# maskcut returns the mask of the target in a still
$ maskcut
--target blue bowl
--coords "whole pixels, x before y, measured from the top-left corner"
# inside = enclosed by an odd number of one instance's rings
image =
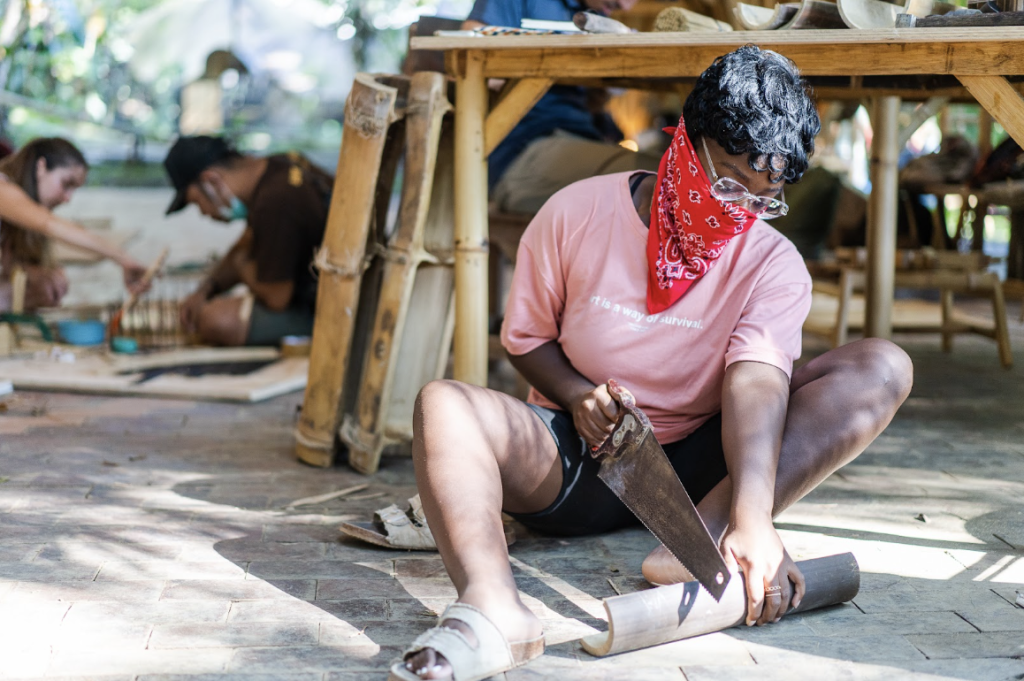
[[[69,344],[82,346],[99,344],[104,341],[106,328],[103,322],[96,320],[66,320],[57,322],[58,333],[62,340]]]

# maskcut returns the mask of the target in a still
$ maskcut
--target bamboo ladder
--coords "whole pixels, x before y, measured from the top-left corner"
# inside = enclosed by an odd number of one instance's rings
[[[349,462],[360,472],[375,472],[384,445],[411,437],[412,408],[421,385],[444,374],[450,350],[454,321],[452,255],[452,159],[450,125],[443,118],[450,109],[442,74],[425,72],[410,77],[358,75],[347,105],[342,148],[324,247],[317,259],[321,280],[311,352],[310,378],[296,435],[296,453],[301,460],[317,466],[332,466],[339,440],[349,448]],[[398,182],[402,186],[397,222],[391,199]],[[343,226],[334,222],[336,212],[347,217]],[[343,233],[332,232],[332,223]],[[332,288],[332,280],[344,280]]]
[[[295,431],[297,457],[306,463],[326,467],[333,463],[336,435],[342,408],[343,391],[356,333],[367,240],[376,209],[381,167],[389,145],[394,146],[393,125],[401,120],[401,112],[395,110],[400,93],[398,88],[383,83],[369,74],[357,74],[346,104],[341,149],[324,239],[315,261],[319,274],[317,306],[311,345],[309,375],[300,416]]]
[[[383,250],[381,285],[370,336],[364,351],[354,403],[345,412],[339,436],[348,449],[348,464],[367,475],[377,471],[383,447],[390,443],[408,441],[412,438],[413,409],[418,391],[426,383],[443,375],[448,362],[454,329],[453,206],[454,160],[453,133],[445,79],[441,73],[421,72],[411,77],[406,118],[402,190],[398,221]]]

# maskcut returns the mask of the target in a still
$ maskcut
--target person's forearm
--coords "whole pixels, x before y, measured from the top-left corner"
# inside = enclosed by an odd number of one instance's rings
[[[235,260],[230,253],[218,262],[207,277],[200,285],[198,290],[202,291],[208,299],[230,289],[241,281],[237,268]]]
[[[241,282],[247,286],[257,300],[270,309],[276,311],[284,311],[292,301],[294,290],[294,283],[290,281],[264,282],[259,280],[257,268],[255,261],[246,260],[241,262],[238,269]]]
[[[135,260],[119,247],[90,231],[73,222],[52,215],[46,232],[50,237],[95,253],[109,259],[122,266],[128,266],[136,264]]]
[[[206,294],[207,298],[212,297],[230,289],[238,283],[244,283],[241,272],[242,264],[247,261],[251,245],[250,233],[247,229],[242,235],[231,247],[222,259],[214,265],[213,269],[198,289]]]
[[[572,365],[557,341],[551,341],[524,355],[509,355],[510,362],[537,391],[567,411],[571,411],[576,400],[593,389],[595,384],[580,374]]]
[[[789,399],[789,380],[785,373],[773,366],[754,362],[737,362],[727,369],[723,386],[722,413],[723,450],[732,486],[731,522],[736,523],[751,519],[770,520],[774,503],[775,478]]]

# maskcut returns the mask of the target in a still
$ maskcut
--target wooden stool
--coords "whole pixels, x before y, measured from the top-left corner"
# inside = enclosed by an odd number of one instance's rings
[[[1012,367],[1012,351],[1010,345],[1002,283],[994,272],[987,271],[988,258],[980,253],[963,254],[929,249],[919,249],[897,253],[896,287],[921,290],[939,290],[941,303],[937,305],[918,300],[895,300],[893,311],[893,331],[941,333],[943,351],[951,352],[953,336],[958,333],[972,333],[992,338],[996,341],[1001,363],[1006,368]],[[841,249],[837,252],[836,277],[831,281],[815,280],[813,286],[815,297],[811,313],[804,325],[805,330],[828,338],[834,348],[846,343],[850,329],[863,329],[863,297],[854,295],[865,289],[864,249]],[[954,297],[956,293],[984,294],[992,300],[994,323],[964,314],[954,310]],[[835,299],[834,309],[828,302],[829,298]]]

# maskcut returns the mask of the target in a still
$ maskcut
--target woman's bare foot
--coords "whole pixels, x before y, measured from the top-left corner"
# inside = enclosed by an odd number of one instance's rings
[[[647,557],[642,564],[642,572],[646,580],[654,586],[659,586],[684,582],[694,581],[695,577],[660,543]]]
[[[475,599],[468,589],[459,602],[469,604],[481,610],[502,633],[510,643],[538,638],[542,633],[541,621],[519,601],[517,595],[515,604],[494,604],[492,599]],[[427,648],[408,657],[405,661],[405,667],[422,679],[439,680],[451,679],[452,670],[446,658],[432,649]],[[477,639],[473,631],[465,624],[456,618],[442,621],[440,626],[459,631],[464,634],[471,645],[476,647]]]

